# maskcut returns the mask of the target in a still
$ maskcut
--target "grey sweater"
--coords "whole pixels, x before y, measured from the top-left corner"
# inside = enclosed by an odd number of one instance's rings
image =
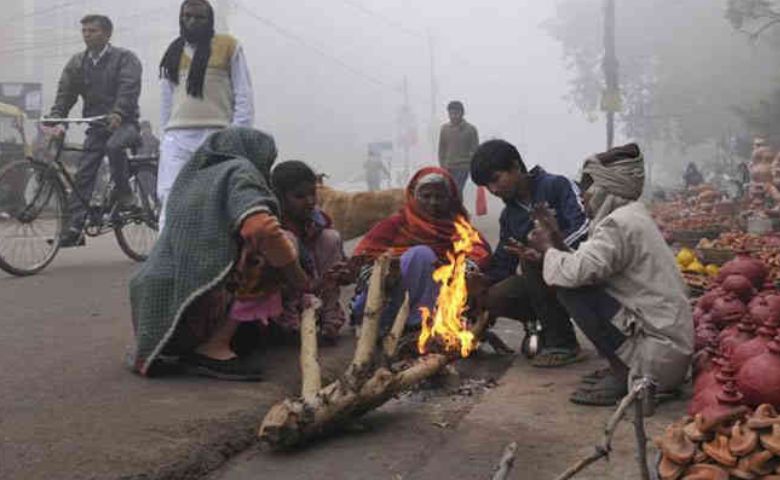
[[[51,110],[51,117],[66,117],[81,95],[83,99],[83,116],[88,117],[116,113],[122,116],[124,122],[136,122],[139,116],[139,100],[141,88],[142,64],[134,53],[126,49],[111,46],[95,65],[86,51],[74,55],[69,61],[62,72],[54,105]]]

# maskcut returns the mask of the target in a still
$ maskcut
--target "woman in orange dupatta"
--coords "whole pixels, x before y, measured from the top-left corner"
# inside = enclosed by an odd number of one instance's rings
[[[420,170],[413,176],[406,189],[406,204],[400,212],[376,224],[357,245],[354,256],[372,260],[387,252],[400,259],[400,280],[392,290],[388,307],[384,310],[381,325],[386,328],[390,326],[408,291],[410,302],[410,313],[406,327],[417,327],[421,322],[420,307],[432,309],[438,295],[438,287],[431,277],[438,262],[446,260],[446,252],[451,249],[456,234],[455,219],[460,216],[468,221],[468,214],[462,203],[454,180],[446,170],[436,167],[427,167]],[[355,299],[352,304],[352,324],[360,323],[365,303],[369,268],[364,268],[359,280]],[[475,245],[469,257],[470,270],[475,271],[486,266],[490,256],[490,245],[481,236],[481,241]]]

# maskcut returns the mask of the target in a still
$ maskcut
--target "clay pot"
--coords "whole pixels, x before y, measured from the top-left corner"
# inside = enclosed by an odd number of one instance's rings
[[[698,411],[705,419],[717,417],[726,413],[741,405],[744,405],[744,399],[742,394],[737,388],[736,380],[729,380],[720,386],[720,391],[715,394],[716,402],[707,404]]]
[[[766,351],[746,361],[739,371],[738,376],[738,386],[743,395],[746,405],[757,406],[763,403],[768,403],[774,405],[780,405],[780,336],[776,336],[773,340],[768,343]]]
[[[737,346],[731,353],[731,360],[734,366],[739,369],[743,366],[746,361],[760,354],[765,352],[768,344],[772,339],[776,333],[778,324],[772,320],[757,329],[756,334],[753,338]]]
[[[673,462],[664,456],[663,455],[659,464],[658,469],[659,476],[661,480],[678,480],[681,476],[685,470],[685,466]]]
[[[780,321],[780,294],[773,290],[770,291],[772,292],[764,297],[769,306],[772,313],[772,316],[775,321]]]
[[[767,450],[775,454],[776,455],[780,455],[780,424],[773,424],[771,432],[761,435],[760,438],[761,445]]]
[[[723,282],[728,276],[736,274],[744,276],[749,279],[754,287],[759,288],[763,285],[768,273],[768,268],[762,261],[754,258],[745,252],[739,252],[735,258],[725,264],[721,269],[717,278],[719,282]]]
[[[727,293],[721,287],[717,287],[713,289],[706,292],[701,296],[697,302],[696,306],[701,309],[705,312],[709,312],[711,309],[715,300],[720,297],[724,296]]]
[[[655,439],[656,444],[666,458],[677,464],[687,464],[692,460],[695,450],[695,444],[687,438],[684,432],[683,427],[680,423],[674,423],[667,427],[663,435]]]
[[[699,425],[703,424],[703,418],[700,414],[697,415],[683,427],[683,431],[688,439],[693,442],[696,443],[703,441],[706,437],[706,434],[699,429]],[[694,461],[696,461],[695,457],[696,453],[694,455]]]
[[[735,467],[737,464],[737,458],[731,452],[729,448],[729,440],[727,436],[722,434],[717,434],[714,439],[703,444],[703,450],[707,455],[721,465],[728,467]]]
[[[758,434],[753,430],[748,428],[741,422],[736,422],[732,428],[731,435],[729,439],[729,448],[734,455],[740,457],[745,456],[754,451],[759,442]]]
[[[695,329],[694,346],[694,350],[698,351],[706,349],[709,344],[714,341],[717,342],[719,338],[719,331],[713,324],[701,324]]]
[[[713,374],[714,381],[707,384],[699,390],[694,389],[694,396],[689,404],[688,415],[694,415],[719,405],[719,396],[724,395],[724,388],[730,381],[733,385],[736,381],[737,371],[729,361],[726,364]],[[695,388],[702,385],[700,384],[695,384]]]
[[[746,306],[732,293],[729,293],[716,299],[713,304],[712,308],[710,312],[713,323],[720,328],[724,328],[730,324],[738,322],[746,313]]]
[[[756,293],[754,286],[748,278],[743,275],[733,274],[725,277],[720,286],[727,292],[733,293],[743,301],[746,302],[750,300]]]
[[[752,299],[747,307],[749,313],[756,323],[762,324],[767,322],[771,319],[778,319],[768,301],[766,296],[758,296]]]
[[[740,322],[733,328],[729,327],[729,329],[723,331],[719,336],[721,352],[731,357],[734,349],[752,339],[755,335],[756,328],[754,323],[751,321],[749,316],[744,316]]]
[[[770,428],[775,424],[780,424],[780,417],[773,405],[768,404],[763,404],[758,406],[752,414],[748,417],[746,425],[750,428],[756,430]]]
[[[773,469],[772,460],[774,456],[772,452],[764,450],[754,452],[746,457],[745,458],[747,469],[752,473],[763,476],[772,473]]]
[[[721,467],[711,464],[706,464],[702,463],[700,464],[696,464],[688,468],[681,480],[729,480],[729,473]]]
[[[749,470],[749,466],[747,458],[740,458],[736,467],[729,469],[729,473],[733,479],[734,478],[742,480],[754,480],[757,478],[756,475]]]

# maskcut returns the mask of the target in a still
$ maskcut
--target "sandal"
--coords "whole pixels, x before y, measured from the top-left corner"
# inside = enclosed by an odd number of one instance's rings
[[[531,365],[540,368],[553,368],[560,367],[579,362],[585,358],[579,347],[569,348],[553,347],[555,348],[543,348],[531,361]]]
[[[581,380],[582,384],[595,384],[600,380],[611,374],[611,370],[609,367],[606,367],[595,370],[590,373],[583,376]]]
[[[576,390],[570,397],[570,401],[575,404],[593,406],[607,406],[611,407],[617,405],[623,397],[628,394],[628,389],[626,384],[613,375],[608,375],[594,384],[584,386]]]
[[[218,360],[193,352],[180,359],[180,363],[186,366],[188,371],[193,374],[222,380],[239,381],[258,381],[262,379],[259,369],[257,367],[249,365],[238,357],[235,357],[228,360]]]

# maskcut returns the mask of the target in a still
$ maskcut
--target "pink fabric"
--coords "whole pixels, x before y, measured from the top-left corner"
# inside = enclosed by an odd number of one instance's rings
[[[256,299],[250,300],[234,300],[230,309],[230,318],[239,322],[251,322],[258,321],[266,327],[272,319],[283,314],[282,295],[277,291]]]

